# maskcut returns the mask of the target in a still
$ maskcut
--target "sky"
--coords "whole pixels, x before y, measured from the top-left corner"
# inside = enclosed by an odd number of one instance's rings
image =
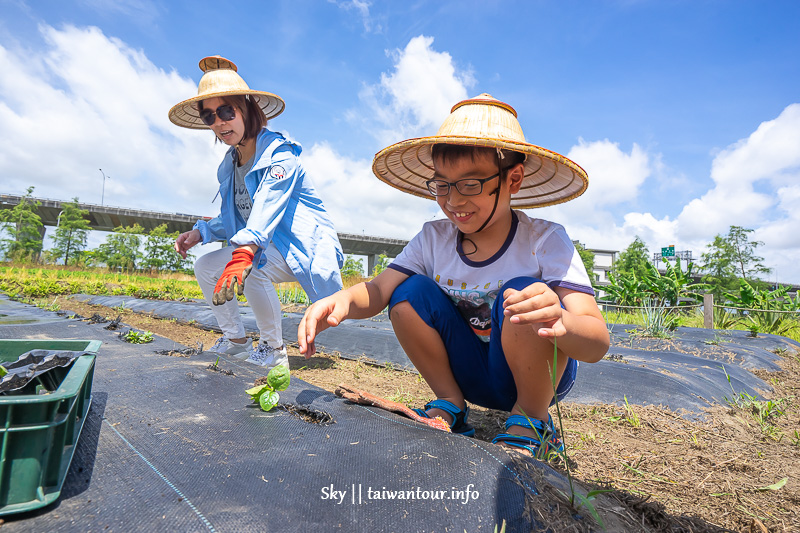
[[[302,160],[339,232],[410,239],[426,221],[442,217],[435,202],[406,195],[378,181],[371,172],[373,154],[396,141],[434,134],[455,102],[486,92],[516,108],[527,141],[567,156],[588,171],[589,188],[583,196],[562,205],[526,211],[531,216],[556,221],[589,249],[623,250],[639,235],[653,253],[670,244],[699,258],[716,234],[726,234],[731,224],[752,229],[772,281],[800,284],[800,213],[800,32],[800,2],[719,0],[515,1],[241,0],[233,3],[196,0],[0,0],[0,193],[23,194],[30,185],[38,197],[207,216],[218,214],[216,169],[225,149],[207,132],[175,127],[166,114],[175,103],[196,95],[201,57],[218,54],[235,62],[249,87],[281,95],[287,110],[269,124],[303,146]]]

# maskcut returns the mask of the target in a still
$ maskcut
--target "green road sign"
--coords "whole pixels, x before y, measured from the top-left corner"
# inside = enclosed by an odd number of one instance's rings
[[[674,257],[675,255],[675,250],[674,246],[668,246],[670,247],[665,247],[661,249],[661,253],[662,257]]]

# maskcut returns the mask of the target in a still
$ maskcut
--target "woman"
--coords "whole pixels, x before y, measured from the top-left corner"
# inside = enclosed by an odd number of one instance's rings
[[[196,129],[210,128],[218,139],[230,147],[218,169],[219,193],[222,203],[219,215],[209,220],[198,220],[193,229],[180,235],[175,242],[175,250],[185,258],[188,250],[196,244],[224,240],[230,245],[199,257],[195,264],[195,275],[223,333],[210,351],[232,355],[262,366],[289,365],[282,336],[280,303],[272,282],[298,281],[313,302],[342,288],[340,271],[343,255],[336,232],[318,195],[299,161],[300,146],[267,129],[267,120],[281,114],[285,105],[281,98],[271,93],[251,90],[238,74],[234,63],[216,55],[199,61],[203,72],[197,96],[179,103],[170,110],[169,117],[175,125]],[[247,341],[236,298],[243,293],[254,312],[260,335],[260,344],[251,348]]]

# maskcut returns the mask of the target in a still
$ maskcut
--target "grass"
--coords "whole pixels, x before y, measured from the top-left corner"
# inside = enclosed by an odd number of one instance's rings
[[[722,368],[731,389],[733,396],[730,397],[726,396],[722,399],[732,408],[741,410],[749,414],[758,425],[763,435],[776,441],[779,442],[784,436],[781,430],[772,424],[773,420],[785,414],[785,405],[788,400],[784,398],[780,398],[773,400],[761,400],[745,391],[736,392],[733,387],[730,377],[724,367]]]
[[[631,427],[636,428],[641,427],[641,422],[638,415],[636,413],[633,408],[629,403],[626,396],[624,396],[625,408],[625,412],[621,415],[614,416],[607,418],[611,421],[616,422],[620,420],[625,420]]]
[[[202,291],[193,276],[172,273],[148,275],[140,273],[126,273],[112,272],[102,269],[77,270],[70,268],[53,266],[33,268],[21,266],[0,266],[0,291],[17,298],[38,298],[77,294],[128,296],[139,298],[167,300],[179,300],[203,298]],[[281,303],[306,305],[310,303],[308,297],[298,283],[283,283],[275,285]]]

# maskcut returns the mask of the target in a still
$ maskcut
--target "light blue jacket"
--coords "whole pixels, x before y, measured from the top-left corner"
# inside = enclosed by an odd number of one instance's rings
[[[313,185],[307,177],[298,157],[302,150],[300,146],[287,140],[280,134],[263,128],[256,140],[256,151],[254,165],[245,177],[245,185],[252,200],[252,209],[246,225],[234,203],[234,179],[235,149],[231,146],[218,169],[219,190],[222,201],[220,215],[209,220],[198,220],[194,227],[200,231],[204,244],[223,239],[236,246],[253,244],[259,247],[254,258],[254,265],[259,269],[266,264],[267,258],[264,252],[270,242],[274,243],[310,299],[314,301],[334,293],[342,288],[340,269],[344,258],[337,234]]]

